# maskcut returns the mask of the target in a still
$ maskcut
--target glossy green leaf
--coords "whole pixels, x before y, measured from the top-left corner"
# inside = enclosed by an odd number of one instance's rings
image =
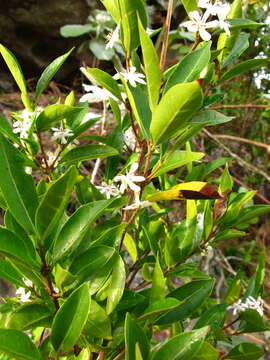
[[[77,24],[70,24],[72,25],[68,25],[62,26],[60,29],[60,35],[66,38],[73,37],[77,37],[88,33],[91,31],[93,31],[93,25],[89,24],[83,24],[85,25]]]
[[[102,3],[107,10],[113,18],[117,24],[118,23],[120,22],[120,11],[119,7],[118,0],[101,0]]]
[[[120,301],[122,297],[124,291],[126,278],[125,265],[120,255],[118,255],[117,259],[113,267],[111,279],[110,287],[107,293],[107,297],[106,312],[108,314],[112,313],[112,312]]]
[[[254,206],[250,206],[246,207],[243,209],[235,220],[234,225],[235,225],[248,222],[256,218],[269,213],[270,211],[270,206],[268,205],[252,205]]]
[[[18,330],[22,330],[24,331],[29,329],[33,329],[40,326],[43,327],[49,327],[52,320],[52,313],[46,305],[42,304],[29,304],[25,303],[14,311],[11,315],[8,322],[8,328],[13,328]]]
[[[132,260],[134,264],[137,260],[137,255],[138,257],[136,245],[132,237],[129,233],[126,233],[124,238],[123,243],[127,251],[132,259]]]
[[[223,62],[221,68],[227,67],[227,66],[232,64],[249,46],[249,38],[250,34],[248,33],[240,33],[240,34],[235,43],[231,51]]]
[[[6,259],[0,259],[0,278],[5,280],[17,286],[18,287],[24,287],[25,285],[22,280],[22,276],[21,275],[13,265]]]
[[[210,60],[211,52],[210,50],[211,46],[211,40],[205,44],[206,45],[192,52],[184,57],[179,63],[167,81],[163,92],[166,92],[172,87],[180,83],[187,83],[199,79],[201,73],[208,64]]]
[[[79,279],[85,279],[85,280],[97,278],[106,266],[111,270],[116,259],[116,252],[114,248],[102,245],[103,246],[94,246],[90,248],[85,252],[80,255],[74,260],[69,269],[69,271],[77,277],[79,283],[81,280]]]
[[[142,0],[118,0],[120,12],[122,32],[123,36],[123,44],[125,49],[127,53],[127,58],[129,58],[131,54],[132,50],[136,49],[139,44],[139,32],[138,25],[137,16],[139,17],[142,23],[144,28],[146,28],[147,22],[147,16],[145,6]]]
[[[201,316],[197,322],[194,328],[194,329],[198,329],[209,324],[211,331],[215,331],[219,329],[220,328],[222,328],[225,320],[225,316],[227,309],[227,304],[220,304],[213,306],[206,310]]]
[[[217,50],[221,50],[218,56],[219,63],[222,63],[223,61],[227,56],[230,52],[234,45],[240,33],[240,30],[236,29],[230,31],[230,35],[228,35],[224,32],[219,35],[217,46]],[[234,0],[231,5],[230,10],[227,16],[227,18],[231,19],[236,18],[241,18],[242,16],[242,0]]]
[[[242,333],[246,333],[261,332],[267,330],[269,327],[263,320],[259,313],[255,310],[251,309],[248,309],[240,314],[240,317],[241,321],[238,330]]]
[[[41,201],[37,210],[35,219],[36,225],[37,230],[39,234],[41,243],[44,243],[44,241],[51,233],[63,214],[68,201],[69,201],[69,196],[76,182],[77,172],[76,167],[71,167],[67,172],[51,185],[43,197]]]
[[[233,181],[231,176],[229,172],[228,163],[227,163],[221,177],[219,188],[218,190],[221,194],[232,190],[233,185]]]
[[[24,238],[20,238],[12,232],[5,228],[0,227],[0,253],[10,259],[22,264],[29,266],[33,268],[38,268],[39,265],[36,262],[35,256],[33,256],[33,252],[35,255],[35,250],[33,244],[29,238],[27,242]]]
[[[118,155],[118,151],[115,149],[109,146],[97,145],[85,145],[83,146],[77,147],[73,149],[72,149],[63,156],[61,160],[61,163],[65,163],[69,165],[79,163],[77,162],[101,158],[106,158],[106,157]]]
[[[159,262],[159,259],[157,258],[153,273],[152,282],[152,286],[150,291],[149,302],[151,304],[155,302],[164,298],[165,298],[166,286],[166,280]]]
[[[77,107],[61,104],[54,104],[46,107],[38,116],[36,120],[36,128],[38,132],[49,130],[54,124],[67,117],[74,116],[78,114],[82,109],[78,105]]]
[[[92,202],[82,206],[70,217],[62,228],[58,236],[55,241],[53,251],[53,262],[56,262],[68,255],[75,250],[89,229],[92,224],[104,211],[115,199],[110,199],[108,200],[103,200]]]
[[[7,136],[8,138],[14,142],[19,145],[21,145],[21,142],[19,138],[14,134],[13,129],[9,122],[8,121],[4,116],[0,115],[0,133]]]
[[[192,358],[192,357],[198,350],[202,344],[209,330],[209,327],[204,327],[200,329],[182,333],[170,339],[161,346],[153,355],[151,359],[154,360],[162,360],[166,359],[175,360],[187,360]]]
[[[177,150],[171,154],[162,164],[159,170],[155,173],[154,177],[156,177],[175,169],[187,164],[191,163],[191,162],[200,160],[205,154],[204,153],[185,151]],[[155,168],[154,166],[153,171]]]
[[[27,231],[31,233],[35,233],[33,220],[38,203],[38,201],[33,178],[25,173],[25,165],[19,151],[6,140],[4,136],[0,135],[0,188],[6,202],[10,211],[19,224]]]
[[[208,297],[211,294],[214,283],[212,279],[208,280],[200,280],[192,281],[176,289],[169,294],[168,295],[169,297],[173,297],[183,302],[179,306],[174,309],[170,310],[156,320],[155,324],[160,325],[169,324],[186,319],[188,317],[196,310],[197,310]]]
[[[97,302],[92,299],[91,300],[91,304],[86,324],[85,325],[83,332],[87,337],[98,338],[102,338],[111,339],[112,336],[111,331],[111,324],[110,319],[106,312]]]
[[[251,59],[242,62],[238,64],[231,68],[226,72],[223,75],[220,79],[220,82],[223,81],[229,80],[236,76],[237,76],[247,71],[253,70],[267,65],[269,64],[269,60],[265,59]]]
[[[229,352],[224,358],[224,359],[233,360],[254,360],[259,359],[263,356],[264,352],[262,348],[256,344],[252,343],[243,343],[239,344],[229,351]]]
[[[122,100],[121,91],[119,86],[117,82],[112,76],[105,72],[97,68],[89,68],[89,67],[82,73],[92,82],[93,78],[95,82],[96,82],[101,86],[107,90],[113,95],[120,100]]]
[[[46,88],[54,76],[58,71],[69,56],[73,49],[70,50],[70,51],[63,55],[55,59],[52,63],[47,66],[41,75],[37,83],[36,88],[35,95],[35,99],[37,102],[39,98],[42,93]]]
[[[30,340],[29,336],[20,331],[13,329],[0,329],[0,353],[11,357],[16,360],[42,360],[41,354],[32,341]]]
[[[224,231],[220,231],[214,238],[214,240],[215,242],[228,240],[231,239],[238,238],[246,236],[246,234],[245,232],[233,229],[225,229]]]
[[[56,314],[52,326],[51,337],[51,341],[54,348],[57,353],[61,353],[68,350],[75,344],[79,337],[87,320],[89,310],[90,302],[89,287],[87,283],[84,283],[72,293],[60,308]]]
[[[192,11],[197,10],[198,6],[197,5],[197,0],[181,0],[181,2],[185,9],[187,14]]]
[[[126,314],[125,325],[125,337],[126,351],[126,355],[129,360],[136,360],[135,354],[136,354],[135,348],[137,342],[143,359],[147,359],[148,357],[150,348],[147,337],[143,330],[134,319],[133,319],[129,313]]]
[[[228,116],[214,110],[205,110],[200,112],[193,117],[189,120],[188,120],[187,124],[191,125],[195,126],[193,125],[201,124],[205,126],[212,126],[221,124],[226,123],[234,119],[234,117]]]
[[[169,310],[178,306],[180,302],[177,299],[169,297],[166,297],[166,298],[156,301],[151,304],[145,309],[144,314],[139,317],[142,318],[143,318],[158,314]]]
[[[159,98],[160,87],[162,78],[159,63],[159,59],[156,50],[152,41],[141,23],[140,19],[138,19],[140,40],[142,51],[145,70],[147,82],[147,87],[149,99],[149,104],[152,111],[154,110],[158,102]]]
[[[186,121],[201,107],[203,96],[202,91],[198,82],[194,81],[195,82],[180,84],[176,85],[169,89],[163,97],[153,113],[150,130],[153,140],[156,145],[170,138],[178,132]]]
[[[221,357],[218,355],[220,355],[219,351],[210,344],[206,342],[203,342],[203,343],[199,350],[195,354],[192,358],[192,360],[217,360]]]
[[[256,29],[257,27],[261,27],[266,25],[263,23],[258,23],[252,20],[245,18],[234,18],[225,20],[229,22],[231,26],[230,28],[233,29]]]

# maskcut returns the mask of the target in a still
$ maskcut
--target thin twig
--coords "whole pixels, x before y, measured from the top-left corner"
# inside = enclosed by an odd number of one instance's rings
[[[233,105],[235,104],[230,105],[226,104],[227,105],[218,105],[210,107],[209,110],[215,110],[229,108],[267,108],[265,109],[270,108],[270,105],[262,104],[239,104]]]
[[[163,41],[160,59],[160,68],[162,72],[164,71],[166,60],[167,51],[168,47],[168,43],[169,33],[171,21],[173,5],[174,0],[168,0],[167,16],[166,17],[165,27]]]
[[[264,144],[266,143],[259,142],[252,140],[240,137],[239,137],[228,135],[211,134],[217,138],[222,138],[231,140],[240,142],[247,143],[251,145],[252,145],[265,148],[270,154],[270,145]]]
[[[121,351],[113,360],[120,360],[125,353],[125,349]]]
[[[212,134],[207,130],[205,129],[204,128],[203,133],[204,133],[215,142],[228,153],[239,162],[239,164],[245,168],[246,168],[253,172],[257,173],[261,175],[268,181],[270,181],[270,176],[265,172],[257,167],[253,165],[252,165],[241,158],[241,157],[234,153],[226,146],[221,142]]]

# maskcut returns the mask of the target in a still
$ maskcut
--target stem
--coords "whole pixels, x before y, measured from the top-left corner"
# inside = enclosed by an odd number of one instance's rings
[[[224,325],[222,329],[224,330],[230,327],[238,321],[239,321],[240,317],[239,315],[238,317],[229,323]]]
[[[120,360],[125,353],[125,349],[121,351],[113,360]]]
[[[160,68],[161,72],[163,72],[165,67],[166,58],[168,47],[168,43],[169,33],[171,21],[173,5],[174,0],[168,0],[167,16],[166,17],[165,28],[164,32],[163,43],[161,52],[160,63]]]
[[[240,137],[233,136],[229,135],[225,135],[213,134],[216,138],[222,138],[231,140],[241,142],[250,144],[256,146],[266,148],[269,153],[270,153],[270,145],[265,144],[261,142],[259,142],[252,140]]]
[[[210,107],[209,110],[213,110],[229,108],[267,108],[265,109],[270,108],[270,105],[260,104],[240,104],[236,105],[218,105]]]
[[[42,157],[44,161],[45,165],[45,169],[46,173],[50,179],[50,167],[48,163],[46,154],[44,148],[42,140],[41,135],[42,134],[38,133],[38,138],[40,146]]]

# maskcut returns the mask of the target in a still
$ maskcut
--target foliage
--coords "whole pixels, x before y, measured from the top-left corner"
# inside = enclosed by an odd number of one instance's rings
[[[263,347],[243,340],[242,333],[267,331],[270,325],[263,319],[265,263],[264,249],[259,249],[260,254],[256,268],[248,281],[230,267],[219,248],[229,240],[244,237],[258,217],[270,212],[269,205],[254,205],[253,201],[256,191],[235,188],[227,163],[229,158],[221,158],[211,163],[202,163],[205,153],[192,151],[191,139],[204,128],[230,122],[233,118],[210,108],[212,94],[227,80],[269,63],[266,59],[237,59],[247,47],[247,37],[239,30],[262,26],[241,17],[242,3],[238,0],[226,7],[231,26],[224,16],[224,4],[215,4],[219,10],[211,8],[211,4],[200,4],[199,14],[197,1],[184,1],[190,20],[182,25],[195,31],[195,37],[188,54],[177,64],[164,71],[164,57],[159,55],[146,29],[147,23],[145,4],[140,0],[103,0],[104,5],[112,17],[106,14],[109,25],[113,18],[120,30],[119,38],[125,53],[125,69],[117,63],[115,76],[94,68],[83,68],[82,72],[94,85],[85,85],[86,93],[77,105],[72,91],[62,104],[60,100],[42,109],[38,107],[38,100],[55,74],[69,56],[70,52],[55,60],[46,68],[37,83],[34,97],[29,95],[22,70],[13,54],[1,44],[0,51],[21,92],[25,110],[13,114],[12,125],[4,116],[0,116],[0,206],[4,213],[4,225],[0,229],[0,275],[17,287],[16,298],[5,298],[0,310],[0,351],[6,356],[18,359],[85,359],[97,357],[105,359],[219,359],[259,359],[264,353]],[[106,22],[103,29],[86,26],[62,29],[66,36],[72,30],[76,35],[95,30],[101,37],[108,28]],[[88,111],[88,103],[103,103],[103,116],[94,115]],[[211,42],[211,33],[204,29],[215,26],[220,40]],[[208,263],[217,256],[220,267],[211,272]],[[209,25],[204,7],[217,19]],[[225,167],[219,179],[212,173],[221,166]],[[110,132],[105,131],[112,114],[114,118]],[[98,135],[90,132],[98,123],[101,127]],[[166,54],[166,30],[161,54]],[[166,334],[167,339],[159,344],[158,336]],[[195,20],[204,13],[199,22]]]

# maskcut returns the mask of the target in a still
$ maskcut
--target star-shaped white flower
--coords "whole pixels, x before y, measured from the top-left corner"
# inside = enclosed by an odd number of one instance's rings
[[[96,186],[96,187],[100,192],[101,193],[105,195],[107,199],[110,199],[112,195],[113,196],[117,196],[121,195],[120,189],[117,186],[112,183],[110,184],[106,184],[104,181],[103,183],[102,181],[101,186]]]
[[[124,70],[118,74],[118,73],[113,76],[115,80],[116,79],[119,79],[121,75],[125,81],[131,85],[132,87],[136,87],[137,84],[135,83],[138,83],[146,85],[145,79],[144,81],[145,76],[144,74],[136,72],[136,68],[133,66],[131,66],[128,71],[126,70]]]
[[[105,47],[107,49],[112,49],[114,47],[115,43],[117,43],[118,42],[120,38],[119,35],[120,25],[118,24],[115,29],[115,30],[108,34],[107,37],[108,42]]]
[[[211,38],[211,34],[205,30],[208,28],[213,28],[217,26],[218,26],[219,22],[216,20],[208,22],[207,21],[207,20],[210,15],[211,14],[206,11],[202,17],[197,10],[196,10],[189,13],[189,18],[190,16],[191,20],[183,23],[182,25],[186,27],[187,27],[188,31],[193,32],[199,32],[200,37],[204,40],[208,42]]]
[[[147,201],[137,201],[136,203],[136,200],[133,204],[129,205],[122,209],[127,210],[135,210],[140,209],[151,206],[152,205],[151,202]]]
[[[31,293],[30,289],[27,293],[25,290],[25,288],[21,287],[19,287],[16,291],[16,295],[19,295],[20,299],[20,300],[23,304],[25,302],[30,302]],[[32,287],[33,285],[33,284],[30,280],[26,279],[23,278],[23,281],[27,287]]]
[[[67,143],[67,138],[74,135],[72,131],[69,129],[63,129],[62,127],[60,128],[54,128],[54,127],[50,129],[54,132],[53,133],[52,140],[56,140],[55,141],[59,140],[62,145],[63,143],[63,145]]]
[[[106,101],[110,98],[115,99],[113,100],[117,101],[117,98],[109,92],[109,91],[98,86],[92,85],[83,84],[83,87],[86,92],[80,99],[79,101],[81,102],[85,102],[87,101],[90,103],[97,103],[99,102]]]
[[[134,175],[138,168],[138,163],[136,162],[132,164],[129,172],[125,175],[119,175],[114,178],[114,181],[117,182],[121,182],[120,191],[123,194],[128,187],[136,193],[140,193],[140,186],[139,186],[134,183],[138,182],[142,182],[145,181],[145,177],[143,176],[138,176]]]
[[[254,297],[250,296],[245,300],[247,301],[244,302],[240,299],[236,302],[227,308],[230,310],[230,309],[233,310],[233,315],[236,315],[248,309],[252,309],[257,311],[262,317],[263,315],[263,307],[264,303],[261,297],[258,297],[256,300]]]

